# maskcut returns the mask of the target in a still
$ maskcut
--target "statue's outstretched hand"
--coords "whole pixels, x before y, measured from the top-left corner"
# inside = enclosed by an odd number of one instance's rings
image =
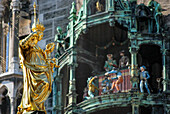
[[[46,45],[46,50],[45,51],[49,53],[53,52],[54,48],[55,48],[55,44],[54,43],[50,43]]]

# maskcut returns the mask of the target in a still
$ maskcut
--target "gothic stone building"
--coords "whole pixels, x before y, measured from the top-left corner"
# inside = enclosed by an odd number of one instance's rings
[[[19,66],[18,47],[18,39],[21,39],[27,36],[31,31],[31,26],[33,18],[33,2],[35,2],[38,6],[37,14],[40,21],[45,25],[44,38],[39,44],[41,48],[45,48],[46,44],[54,41],[55,35],[58,34],[56,27],[60,26],[63,30],[61,34],[63,37],[65,44],[65,49],[55,51],[52,56],[56,55],[57,63],[61,68],[55,69],[53,76],[54,80],[53,85],[53,91],[46,102],[46,109],[48,114],[54,113],[52,114],[75,113],[79,114],[86,113],[98,113],[102,114],[107,113],[111,114],[115,113],[124,114],[143,114],[141,113],[158,114],[163,113],[168,114],[170,109],[170,94],[170,88],[169,84],[170,72],[170,15],[170,0],[154,0],[158,2],[151,2],[148,4],[149,0],[66,0],[0,0],[0,113],[5,114],[15,114],[16,112],[22,96],[22,71]],[[121,50],[125,50],[125,54],[130,58],[130,67],[122,70],[124,82],[120,86],[122,92],[103,95],[101,95],[101,81],[105,72],[103,68],[106,58],[106,54],[112,53],[115,59],[118,62],[120,58],[119,53]],[[139,78],[138,69],[141,65],[145,65],[151,77],[149,80],[149,84],[151,89],[151,95],[146,94],[141,94],[139,90]],[[99,77],[95,82],[99,89],[95,97],[88,100],[83,100],[83,93],[84,89],[87,85],[87,81],[89,77],[95,75]],[[156,82],[159,77],[160,82]]]
[[[154,114],[163,113],[169,113],[169,69],[170,65],[169,50],[169,23],[168,8],[165,4],[161,6],[162,1],[158,2],[154,1],[149,1],[123,0],[107,0],[103,1],[99,0],[82,0],[82,4],[81,8],[78,4],[72,3],[72,7],[70,11],[69,22],[66,33],[62,34],[68,34],[64,38],[66,47],[63,53],[60,49],[58,50],[59,56],[57,55],[59,68],[55,70],[54,79],[55,90],[53,96],[55,102],[53,106],[57,113],[85,113],[100,114],[107,113],[111,114],[115,113],[126,114],[135,114],[150,113]],[[101,95],[101,84],[105,72],[103,67],[106,60],[107,60],[106,55],[111,53],[116,61],[118,62],[120,58],[119,53],[121,50],[125,50],[125,54],[130,58],[130,67],[121,70],[124,82],[119,86],[123,92],[119,93]],[[141,94],[139,90],[139,83],[140,79],[139,74],[139,66],[145,65],[151,77],[148,81],[151,91],[151,95],[145,94]],[[83,95],[88,84],[88,78],[92,76],[96,76],[99,78],[95,80],[95,84],[100,89],[96,93],[95,97],[84,101]]]
[[[72,0],[37,0],[0,0],[0,114],[16,114],[17,111],[17,107],[20,103],[22,96],[23,81],[22,76],[22,71],[19,64],[18,49],[18,43],[19,39],[25,38],[31,31],[31,27],[33,18],[33,11],[34,13],[33,4],[34,2],[38,5],[37,12],[40,22],[44,24],[45,28],[46,28],[44,32],[44,37],[42,41],[39,44],[41,48],[45,49],[46,44],[50,42],[53,42],[55,34],[57,33],[56,28],[58,26],[60,26],[64,28],[68,23],[69,9],[70,11]],[[50,96],[46,103],[46,107],[47,113],[51,114],[53,109],[52,102],[52,95],[50,95]]]

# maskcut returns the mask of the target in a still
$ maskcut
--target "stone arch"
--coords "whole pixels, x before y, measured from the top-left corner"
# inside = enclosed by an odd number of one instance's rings
[[[1,114],[10,114],[10,99],[8,93],[9,93],[8,89],[4,84],[2,87],[1,85],[0,92],[0,100],[1,106],[0,110]]]
[[[76,70],[76,93],[78,94],[77,101],[78,103],[82,101],[83,99],[83,94],[84,94],[83,92],[85,87],[87,87],[87,81],[88,77],[94,76],[95,75],[94,68],[92,67],[93,66],[84,61],[83,63],[83,61],[79,61],[78,64],[78,66]]]
[[[15,109],[16,107],[15,112],[16,114],[17,112],[19,104],[20,105],[22,97],[23,91],[23,84],[21,83],[19,83],[18,88],[15,93],[16,95],[15,94],[16,98],[16,102],[15,100],[16,105]]]
[[[139,49],[138,54],[140,54],[142,61],[140,65],[139,63],[139,66],[144,65],[146,66],[147,70],[149,73],[151,77],[149,80],[150,88],[151,86],[150,90],[151,89],[153,93],[156,93],[161,90],[158,90],[158,85],[157,78],[161,78],[162,80],[162,69],[163,71],[162,62],[162,58],[161,47],[159,45],[153,44],[142,44]],[[160,88],[162,91],[162,85],[161,83],[161,88]]]
[[[117,63],[118,63],[120,59],[120,54],[118,53],[122,50],[125,50],[126,56],[128,56],[130,59],[130,54],[128,50],[128,47],[130,42],[128,38],[128,29],[129,28],[125,27],[116,21],[115,26],[113,27],[109,26],[109,23],[105,23],[93,26],[88,28],[87,30],[88,30],[86,34],[82,34],[79,38],[76,43],[78,48],[77,49],[78,52],[77,53],[81,56],[85,56],[85,58],[88,58],[88,62],[90,60],[92,64],[94,61],[98,68],[97,69],[98,72],[104,71],[104,67],[103,69],[104,64],[107,59],[106,55],[109,54],[113,54],[113,58],[116,59]],[[121,34],[116,34],[116,33],[120,33]]]
[[[63,89],[59,91],[63,92],[62,93],[63,97],[62,101],[64,106],[67,106],[68,102],[68,98],[66,97],[69,90],[69,76],[70,78],[69,67],[68,64],[64,65],[60,71],[59,75],[57,75],[61,78],[61,82],[62,81],[60,86],[57,87],[61,87],[57,89]]]

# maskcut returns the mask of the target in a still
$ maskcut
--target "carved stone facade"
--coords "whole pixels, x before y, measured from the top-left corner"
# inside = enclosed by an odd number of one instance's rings
[[[28,35],[31,31],[31,24],[32,26],[31,20],[33,20],[33,2],[37,2],[36,3],[39,7],[38,6],[37,14],[41,23],[43,23],[46,29],[45,30],[43,40],[38,44],[44,49],[47,43],[55,41],[54,40],[55,34],[57,33],[56,29],[59,25],[64,30],[62,31],[66,31],[65,27],[68,23],[69,10],[70,10],[72,0],[0,0],[0,86],[0,113],[3,114],[15,114],[17,111],[17,107],[20,103],[22,96],[22,85],[23,87],[22,78],[22,71],[19,65],[18,48],[18,41]],[[53,100],[52,93],[46,103],[47,114],[48,113],[52,113],[53,108],[52,103],[53,105],[52,98]],[[54,57],[54,52],[53,55]]]
[[[39,43],[41,45],[39,46],[45,47],[46,44],[50,42],[53,42],[54,40],[55,34],[57,34],[57,30],[56,30],[59,25],[63,30],[64,32],[66,31],[66,27],[69,21],[68,19],[70,7],[71,7],[72,0],[47,0],[49,1],[44,0],[40,0],[39,2],[38,0],[39,8],[39,16],[40,22],[42,22],[44,24],[45,28],[46,28],[44,32],[44,36],[43,40]]]
[[[63,32],[71,33],[70,48],[63,56],[59,58],[61,69],[55,69],[54,76],[54,82],[53,91],[46,103],[47,114],[61,114],[65,112],[78,113],[91,112],[101,114],[108,112],[121,113],[122,109],[124,109],[124,113],[129,113],[134,112],[134,114],[138,114],[139,110],[144,110],[144,112],[161,113],[165,110],[168,112],[170,108],[168,104],[169,101],[166,101],[166,105],[162,106],[160,99],[168,96],[169,95],[168,91],[161,95],[145,96],[138,94],[125,93],[108,95],[100,97],[100,96],[88,101],[82,102],[83,89],[86,85],[86,80],[90,75],[94,75],[102,71],[106,53],[118,51],[125,49],[127,55],[133,60],[132,79],[134,90],[137,89],[137,65],[141,65],[140,60],[142,53],[147,53],[146,50],[151,53],[155,49],[159,56],[158,64],[151,64],[154,66],[149,70],[156,68],[158,73],[162,76],[162,71],[166,70],[163,75],[167,76],[163,84],[165,91],[169,89],[170,91],[170,87],[167,80],[170,79],[170,43],[168,40],[164,40],[166,49],[162,45],[162,51],[159,46],[155,46],[155,43],[159,45],[160,42],[156,40],[154,42],[147,40],[147,38],[154,38],[159,40],[159,37],[165,37],[169,38],[169,36],[164,36],[160,36],[155,33],[148,37],[145,37],[146,34],[136,34],[135,21],[134,17],[129,17],[130,13],[126,2],[119,7],[120,1],[130,1],[132,6],[135,0],[106,0],[105,4],[107,4],[102,11],[96,11],[96,2],[101,0],[0,0],[0,113],[5,114],[15,114],[16,112],[22,96],[22,72],[19,66],[18,48],[17,46],[18,39],[21,39],[30,33],[31,24],[31,20],[33,20],[33,10],[32,6],[34,1],[38,4],[38,15],[40,22],[44,24],[45,28],[43,40],[39,44],[41,48],[45,48],[46,44],[54,41],[55,35],[57,32],[56,28],[59,26],[63,29]],[[159,2],[162,8],[162,13],[165,18],[165,23],[168,32],[170,32],[170,0],[154,0]],[[141,26],[140,30],[146,33],[148,32],[147,23],[149,22],[137,23]],[[141,39],[144,36],[146,41],[154,44],[154,46],[144,45],[139,48],[138,45],[143,43]],[[115,10],[120,10],[123,8],[125,10],[126,18],[120,16],[123,11],[118,12],[118,16],[114,16]],[[137,4],[143,3],[147,5],[149,0],[137,0]],[[163,64],[161,60],[164,60],[166,69],[156,67]],[[71,9],[72,1],[76,2],[76,8]],[[119,54],[115,52],[114,56],[118,62],[119,59]],[[152,87],[158,86],[154,78],[152,78],[153,82]],[[74,38],[76,37],[77,48],[74,47]],[[139,109],[139,103],[142,98],[142,105]],[[113,6],[113,1],[115,1],[118,5]],[[129,30],[135,34],[128,34]],[[149,103],[154,103],[152,108]],[[87,7],[82,8],[86,3]],[[113,107],[115,108],[106,109],[108,107]],[[80,23],[83,21],[87,22],[89,23]],[[133,46],[129,51],[129,46]],[[149,61],[143,61],[143,63],[147,63]],[[112,1],[109,5],[108,2],[108,1]],[[94,2],[88,3],[86,2],[92,1]],[[137,36],[138,40],[134,40]],[[133,6],[129,9],[134,9]],[[52,56],[56,55],[54,52]],[[107,105],[105,108],[103,104]],[[121,100],[124,101],[122,104]]]
[[[153,1],[148,5],[140,4],[136,4],[137,0],[131,0],[127,1],[121,0],[106,0],[104,3],[99,0],[84,0],[76,4],[77,8],[73,2],[69,18],[70,19],[67,36],[66,38],[69,38],[69,46],[62,55],[58,57],[58,64],[61,68],[56,69],[57,75],[54,77],[64,84],[61,86],[62,90],[57,90],[57,94],[62,92],[63,96],[63,112],[70,114],[75,113],[90,113],[94,114],[111,113],[125,113],[140,114],[142,111],[150,113],[155,113],[157,108],[158,113],[169,113],[169,100],[167,100],[170,91],[169,84],[169,55],[169,29],[167,22],[167,17],[162,8],[162,14],[161,11],[160,4],[154,1]],[[105,95],[100,95],[90,99],[83,101],[83,90],[87,87],[88,83],[87,79],[91,76],[97,75],[101,80],[100,76],[104,75],[103,66],[107,54],[112,53],[117,61],[119,60],[119,53],[122,49],[126,51],[126,53],[131,60],[130,71],[130,79],[132,86],[131,90],[127,93],[126,92],[122,93]],[[143,65],[146,66],[151,76],[149,83],[152,89],[151,95],[143,94],[139,91],[139,81],[141,81],[139,75],[139,67]],[[157,78],[161,79],[162,83],[158,85]],[[56,106],[56,111],[59,111],[60,107]],[[160,100],[164,96],[163,101],[167,102],[166,104]],[[96,81],[98,85],[100,88],[100,81]],[[84,4],[80,9],[79,5],[82,3]],[[56,87],[60,86],[56,80]],[[158,107],[156,103],[160,104]],[[61,75],[63,79],[60,79]]]

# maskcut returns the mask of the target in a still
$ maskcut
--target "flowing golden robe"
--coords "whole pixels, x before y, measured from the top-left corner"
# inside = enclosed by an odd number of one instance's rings
[[[18,113],[16,114],[22,114],[26,112],[37,111],[41,111],[46,112],[45,110],[44,103],[50,94],[52,89],[52,72],[53,67],[51,62],[52,61],[48,59],[47,51],[44,52],[43,50],[36,45],[38,41],[36,42],[34,46],[30,46],[29,44],[31,40],[37,40],[35,39],[30,39],[25,43],[23,44],[21,40],[20,42],[19,51],[20,59],[20,63],[23,70],[23,94],[21,103],[18,108]]]

